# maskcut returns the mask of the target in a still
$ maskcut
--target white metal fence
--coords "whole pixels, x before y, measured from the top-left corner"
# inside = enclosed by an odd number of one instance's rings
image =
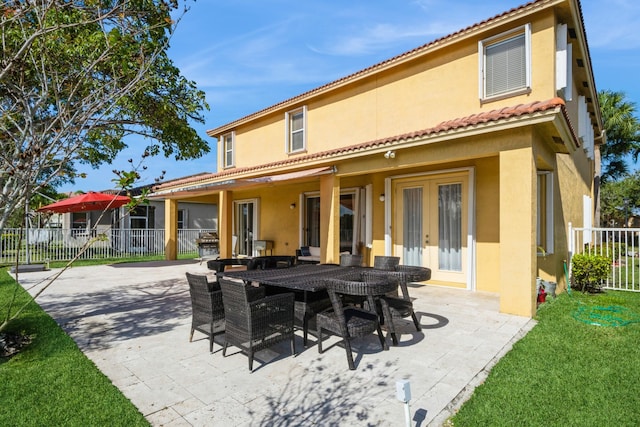
[[[603,288],[619,290],[640,291],[640,251],[639,246],[640,228],[573,228],[569,223],[569,266],[571,266],[570,260],[573,255],[585,253],[607,256],[612,260],[611,274],[608,280],[603,284]]]
[[[15,264],[17,256],[20,264],[40,263],[55,261],[66,261],[75,257],[89,240],[94,239],[89,248],[78,259],[93,259],[116,258],[143,256],[164,255],[164,229],[114,229],[108,226],[103,226],[89,232],[84,229],[57,229],[53,228],[29,229],[28,233],[22,229],[5,229],[0,238],[0,265]],[[217,232],[211,229],[178,229],[178,254],[198,254],[196,240],[201,232]]]

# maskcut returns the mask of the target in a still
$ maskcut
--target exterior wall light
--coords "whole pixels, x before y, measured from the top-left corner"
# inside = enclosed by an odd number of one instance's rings
[[[388,150],[384,155],[385,158],[388,159],[394,159],[395,157],[395,151],[392,150]]]
[[[379,198],[380,202],[384,202],[385,200],[385,194],[383,193],[384,194],[380,194]]]
[[[295,203],[291,203],[289,207],[290,207],[291,211],[292,210],[296,208],[296,204]]]

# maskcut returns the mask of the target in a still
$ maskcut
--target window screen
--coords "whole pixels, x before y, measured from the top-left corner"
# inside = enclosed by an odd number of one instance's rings
[[[498,95],[519,89],[526,88],[527,84],[527,67],[526,54],[525,35],[524,33],[508,39],[485,46],[485,95],[488,97]]]

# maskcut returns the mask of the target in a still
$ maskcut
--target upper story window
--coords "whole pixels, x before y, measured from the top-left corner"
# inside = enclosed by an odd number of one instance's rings
[[[305,105],[304,107],[285,113],[286,133],[286,149],[287,153],[293,153],[306,150],[306,114],[307,110]]]
[[[531,34],[530,23],[514,30],[484,40],[479,42],[480,78],[480,98],[485,99],[517,94],[530,90],[531,84],[531,41]]]
[[[231,132],[222,136],[223,154],[223,168],[227,168],[235,166],[235,152],[234,148],[235,144],[235,132]]]

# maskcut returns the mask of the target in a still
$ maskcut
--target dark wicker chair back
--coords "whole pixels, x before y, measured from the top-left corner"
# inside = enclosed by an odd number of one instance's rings
[[[292,293],[284,293],[265,297],[265,289],[246,285],[241,282],[230,280],[220,277],[219,281],[222,291],[224,303],[226,323],[225,342],[222,355],[226,357],[226,350],[229,344],[233,345],[241,349],[249,357],[249,370],[252,371],[254,355],[257,351],[270,347],[282,341],[290,340],[292,355],[295,355],[294,328],[294,297]]]
[[[340,257],[340,265],[343,266],[361,266],[362,264],[362,256],[360,255],[346,254],[341,254]]]
[[[243,266],[241,265],[248,266],[252,260],[249,258],[225,258],[221,259],[211,260],[207,261],[207,266],[209,270],[214,270],[218,273],[225,271],[225,268],[229,266]]]
[[[384,270],[392,271],[396,270],[396,269],[399,264],[400,258],[393,256],[374,256],[374,268]]]
[[[214,282],[209,282],[206,276],[187,273],[186,274],[190,292],[192,309],[192,323],[189,341],[192,342],[194,331],[196,330],[205,334],[209,337],[210,345],[210,352],[213,352],[213,346],[214,336],[224,332],[225,328],[225,316],[222,295],[219,285]]]
[[[286,268],[293,267],[296,263],[296,256],[274,255],[270,256],[264,256],[256,257],[252,258],[250,262],[247,267],[248,270],[256,269],[260,269],[264,270],[267,269]]]
[[[354,281],[331,279],[326,281],[327,289],[332,305],[332,309],[317,314],[318,340],[318,351],[322,354],[322,331],[326,330],[343,338],[349,369],[354,370],[355,366],[351,349],[350,338],[363,337],[377,331],[380,342],[383,349],[388,349],[382,333],[377,312],[344,305],[344,296],[357,296],[366,297],[369,302],[369,307],[376,307],[374,298],[387,292],[397,285],[379,276],[367,276],[364,281]]]

